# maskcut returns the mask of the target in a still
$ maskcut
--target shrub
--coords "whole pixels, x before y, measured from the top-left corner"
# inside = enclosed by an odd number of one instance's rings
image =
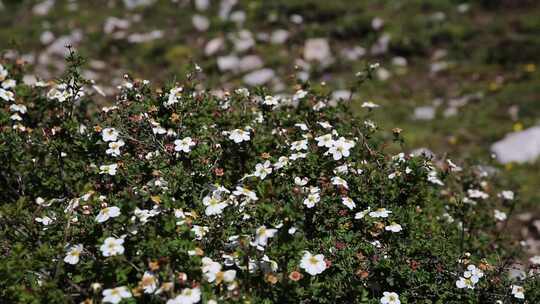
[[[476,167],[458,167],[450,159],[434,160],[397,151],[403,143],[397,128],[388,139],[369,118],[377,105],[364,102],[361,112],[352,112],[350,102],[341,101],[334,105],[307,84],[296,84],[293,97],[271,96],[264,88],[235,90],[218,97],[198,89],[197,69],[187,75],[185,81],[155,90],[148,81],[125,79],[112,106],[97,109],[91,83],[79,76],[82,59],[71,51],[66,76],[53,83],[21,84],[21,66],[9,62],[2,66],[4,88],[0,90],[3,108],[0,112],[1,201],[0,212],[1,233],[0,296],[4,303],[120,302],[177,303],[491,303],[538,299],[539,291],[534,267],[525,277],[510,279],[507,269],[520,252],[505,235],[507,213],[511,214],[515,204],[513,191],[499,192],[496,182]],[[359,85],[370,77],[374,65],[359,74]]]

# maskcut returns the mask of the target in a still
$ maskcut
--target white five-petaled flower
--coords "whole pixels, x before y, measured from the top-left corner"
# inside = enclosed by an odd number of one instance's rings
[[[146,270],[140,282],[140,285],[144,291],[144,292],[149,294],[153,293],[157,290],[158,286],[158,280],[156,276],[151,272],[147,271]]]
[[[2,88],[0,88],[0,98],[4,100],[10,102],[8,101],[13,101],[15,100],[14,97],[15,96],[13,92],[6,90]]]
[[[369,213],[369,216],[375,218],[387,218],[392,211],[387,210],[384,208],[378,208],[380,209],[376,209],[376,210]]]
[[[276,229],[269,229],[264,226],[260,226],[262,227],[257,228],[255,238],[254,244],[257,245],[265,247],[267,244],[268,239],[272,237],[276,234],[278,230]]]
[[[178,103],[182,93],[183,89],[182,87],[173,87],[169,92],[168,97],[164,104],[166,106],[170,106],[174,104]]]
[[[97,222],[101,223],[106,221],[110,218],[118,217],[121,213],[119,208],[115,206],[111,206],[113,207],[108,207],[101,209],[101,210],[97,216],[96,219]]]
[[[518,299],[525,299],[524,291],[525,291],[523,287],[521,286],[516,285],[512,285],[511,288],[511,292],[514,297]]]
[[[254,176],[259,177],[261,180],[265,178],[266,176],[272,172],[272,169],[270,161],[266,161],[263,163],[256,164],[256,166]]]
[[[461,289],[467,288],[468,289],[474,289],[474,284],[470,278],[460,277],[456,282],[456,287],[460,288]]]
[[[252,191],[245,187],[243,187],[237,186],[235,191],[233,193],[234,195],[239,196],[245,196],[249,198],[250,200],[254,201],[258,200],[258,198],[255,192]]]
[[[64,259],[64,262],[74,265],[78,263],[79,261],[80,254],[81,254],[83,249],[83,245],[82,244],[78,244],[70,247],[69,248],[66,255]]]
[[[102,293],[103,297],[102,301],[105,303],[111,303],[116,304],[123,300],[121,299],[127,298],[131,298],[132,296],[131,292],[129,291],[127,287],[123,286],[122,286],[111,289],[105,289]]]
[[[103,256],[107,257],[111,256],[120,255],[124,253],[124,248],[122,244],[124,243],[124,239],[120,238],[117,239],[113,237],[108,237],[100,247],[100,249],[102,252]]]
[[[305,251],[300,263],[300,267],[306,271],[308,273],[313,276],[321,273],[325,270],[327,266],[323,256],[322,254],[312,255],[309,251]]]
[[[307,206],[307,208],[313,208],[317,202],[318,203],[320,201],[320,197],[319,193],[315,192],[316,193],[310,193],[304,201],[303,204]]]
[[[250,139],[250,132],[242,129],[235,129],[229,132],[229,139],[233,140],[236,143],[240,143],[244,141],[249,141]]]
[[[349,197],[342,197],[342,202],[345,206],[351,210],[355,208],[356,206],[355,202]]]
[[[385,229],[386,231],[390,231],[396,233],[402,231],[402,227],[401,225],[394,222],[390,223],[392,224],[386,226]]]
[[[400,304],[399,296],[397,293],[393,292],[385,292],[387,291],[383,292],[383,296],[380,300],[380,303],[383,304]]]
[[[324,147],[328,148],[332,147],[334,141],[332,137],[332,134],[328,133],[328,134],[323,135],[315,138],[316,142],[317,140],[317,145],[320,147]]]
[[[119,133],[116,129],[112,128],[106,128],[102,130],[102,137],[103,141],[108,142],[112,142],[117,141],[119,134]]]
[[[109,145],[109,149],[106,150],[106,154],[109,154],[116,157],[117,156],[121,155],[120,148],[125,145],[125,142],[123,140],[119,140],[115,142],[109,142],[108,147]]]
[[[107,174],[113,176],[116,174],[117,169],[118,165],[116,164],[111,164],[109,165],[101,165],[99,169],[100,169],[100,174]]]
[[[206,206],[205,213],[205,214],[209,216],[212,215],[217,215],[222,213],[223,209],[227,207],[227,205],[228,205],[226,201],[221,201],[220,199],[213,195],[208,195],[203,198],[203,205]]]
[[[268,95],[267,97],[266,95],[262,103],[265,105],[273,106],[277,106],[279,103],[279,97],[273,96]]]
[[[346,138],[341,137],[340,139],[333,141],[332,145],[329,149],[327,153],[333,154],[332,155],[334,160],[339,160],[350,155],[350,149],[356,145],[353,141],[345,139]]]
[[[494,211],[494,216],[496,220],[501,221],[505,221],[507,219],[507,215],[506,213],[496,209]]]
[[[343,188],[348,189],[348,185],[347,181],[338,176],[336,176],[331,179],[333,185],[345,187]]]
[[[500,197],[506,200],[513,200],[515,196],[514,192],[509,190],[506,190],[499,193],[499,197]]]
[[[174,298],[167,301],[166,304],[194,304],[199,302],[201,298],[201,292],[199,288],[184,288],[181,293]]]
[[[186,137],[182,139],[183,140],[178,139],[174,141],[175,146],[174,150],[179,152],[180,151],[187,153],[191,151],[191,147],[195,146],[195,142],[193,141],[191,137]]]
[[[379,105],[374,103],[370,101],[366,101],[368,102],[363,102],[361,106],[361,107],[366,108],[378,108],[379,106]]]
[[[307,150],[308,148],[307,143],[308,145],[308,140],[306,139],[303,140],[295,141],[291,143],[291,150],[296,151]]]

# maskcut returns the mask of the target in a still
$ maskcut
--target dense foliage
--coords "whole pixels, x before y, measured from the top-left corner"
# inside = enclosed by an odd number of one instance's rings
[[[520,277],[508,277],[508,268],[520,252],[506,241],[504,232],[515,203],[514,192],[498,188],[482,168],[457,165],[449,159],[435,159],[390,151],[402,147],[401,129],[392,129],[392,137],[383,137],[370,116],[378,105],[365,101],[362,114],[352,114],[348,100],[333,104],[306,83],[296,83],[292,96],[272,96],[262,88],[254,90],[240,89],[217,96],[198,89],[198,66],[182,81],[161,89],[153,89],[148,81],[126,79],[112,105],[98,110],[92,94],[100,90],[79,76],[80,57],[71,52],[65,77],[53,83],[38,82],[33,88],[20,83],[20,65],[5,62],[1,69],[0,154],[1,163],[0,204],[0,299],[6,303],[118,302],[173,303],[484,303],[538,301],[540,294],[534,266]],[[376,64],[357,74],[358,85],[370,78]]]

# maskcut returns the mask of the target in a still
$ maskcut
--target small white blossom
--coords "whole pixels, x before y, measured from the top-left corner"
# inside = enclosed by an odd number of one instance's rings
[[[521,286],[516,285],[512,285],[511,288],[511,292],[514,297],[518,299],[525,299],[524,290],[525,289]]]
[[[397,293],[393,292],[385,292],[387,291],[383,292],[383,296],[380,300],[380,303],[383,304],[400,304],[399,296]]]
[[[191,137],[186,137],[182,139],[183,140],[178,139],[174,141],[175,146],[174,150],[179,152],[180,151],[187,153],[191,151],[191,147],[195,146],[196,145],[194,141],[193,141]]]
[[[102,251],[103,256],[107,257],[111,256],[120,255],[124,253],[124,248],[122,244],[124,243],[124,239],[121,238],[117,239],[113,237],[108,237],[100,247],[101,253]]]
[[[326,268],[326,262],[324,261],[324,257],[322,254],[312,255],[309,251],[305,251],[300,263],[300,267],[306,271],[308,273],[313,276],[314,276],[323,272]]]
[[[250,139],[250,132],[246,131],[242,129],[236,129],[229,132],[229,139],[233,140],[236,143],[240,143],[244,141],[249,141]]]
[[[74,265],[78,263],[79,261],[79,257],[82,252],[83,248],[83,245],[81,244],[70,246],[67,252],[67,254],[64,259],[64,262]]]
[[[102,130],[102,137],[103,141],[108,142],[112,142],[117,141],[119,134],[119,133],[116,129],[112,128],[106,128]]]
[[[123,286],[119,287],[118,287],[111,289],[106,289],[102,292],[103,298],[103,300],[102,298],[103,303],[111,303],[116,304],[123,300],[121,299],[127,298],[131,298],[132,296],[131,292],[129,291],[127,287]]]
[[[121,213],[119,208],[115,206],[111,207],[107,207],[102,209],[97,216],[96,219],[97,222],[102,223],[106,221],[110,218],[118,217]]]
[[[102,165],[99,167],[100,171],[100,174],[107,174],[112,176],[116,175],[116,173],[118,165],[116,164],[112,164],[110,165]]]

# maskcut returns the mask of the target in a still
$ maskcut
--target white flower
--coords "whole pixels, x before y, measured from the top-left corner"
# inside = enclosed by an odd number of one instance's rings
[[[277,106],[279,104],[279,100],[280,98],[275,96],[271,96],[267,95],[269,96],[265,96],[265,98],[262,103],[265,105],[273,106]]]
[[[474,289],[474,284],[470,278],[468,278],[460,277],[456,282],[456,287],[457,287],[461,289],[466,288],[470,289]]]
[[[120,141],[113,142],[109,142],[108,147],[109,145],[109,149],[106,150],[106,154],[109,154],[116,157],[117,156],[121,155],[120,148],[125,145],[125,142],[122,140],[118,140]]]
[[[143,289],[145,293],[149,293],[149,294],[153,293],[157,290],[158,286],[158,280],[156,276],[152,273],[146,270],[140,282],[140,285]]]
[[[530,263],[536,265],[540,265],[540,255],[535,255],[537,256],[534,256],[529,259]]]
[[[328,148],[332,147],[334,141],[331,133],[329,133],[324,135],[316,137],[315,140],[317,141],[317,145],[320,147],[324,147]]]
[[[257,227],[254,245],[264,246],[263,247],[267,245],[267,243],[268,239],[272,237],[276,234],[278,230],[276,229],[268,229],[264,226],[262,226],[258,228]]]
[[[469,189],[467,192],[469,197],[471,198],[475,198],[486,199],[490,196],[488,194],[482,191],[475,189]]]
[[[118,255],[124,253],[124,248],[122,244],[124,243],[124,239],[121,238],[117,239],[113,237],[108,237],[100,247],[100,249],[105,257]]]
[[[392,224],[386,226],[385,229],[386,231],[390,231],[396,233],[402,231],[402,226],[394,222],[390,223]]]
[[[351,210],[355,208],[356,206],[355,202],[350,198],[348,197],[342,197],[342,203],[346,206]]]
[[[205,226],[194,225],[191,230],[195,235],[197,237],[194,239],[198,240],[202,240],[202,239],[206,234],[209,230],[209,228]]]
[[[383,304],[400,304],[399,296],[397,293],[393,292],[385,292],[387,291],[383,292],[383,296],[380,300],[380,303]]]
[[[336,176],[331,179],[333,185],[339,186],[343,186],[344,188],[348,189],[348,183],[343,179],[337,176]]]
[[[476,283],[478,282],[481,277],[483,277],[484,273],[474,265],[471,264],[467,266],[467,271],[464,272],[464,277],[468,278],[469,276],[473,282]]]
[[[179,98],[181,98],[181,96],[183,89],[182,87],[173,87],[169,92],[167,101],[165,101],[164,105],[166,106],[170,106],[179,102]]]
[[[345,138],[341,137],[341,138],[333,142],[327,153],[333,154],[332,155],[334,160],[339,160],[344,157],[348,157],[350,154],[350,149],[356,145],[353,141],[347,140]]]
[[[305,186],[308,182],[308,178],[306,177],[303,178],[297,177],[294,178],[294,183],[298,186]]]
[[[105,303],[111,303],[115,304],[120,302],[123,298],[131,298],[132,296],[131,292],[129,291],[127,287],[123,286],[119,287],[117,287],[113,289],[105,289],[102,293],[103,297],[105,297],[101,300]]]
[[[275,163],[274,164],[274,168],[277,170],[287,166],[289,163],[289,158],[285,156],[280,156],[282,157],[279,157],[277,162]]]
[[[301,140],[297,141],[291,143],[291,150],[296,151],[307,150],[308,148],[307,143],[308,145],[308,141],[306,138],[305,140]]]
[[[191,147],[195,146],[195,142],[193,141],[191,137],[186,137],[181,140],[178,139],[174,141],[175,146],[174,150],[179,152],[180,151],[187,153],[191,151]]]
[[[313,276],[322,273],[326,268],[326,262],[324,261],[324,257],[322,254],[312,255],[309,251],[305,251],[300,263],[300,267],[306,271],[308,273]]]
[[[521,286],[515,285],[511,285],[511,292],[514,297],[518,299],[525,299],[524,290],[525,289]]]
[[[203,198],[203,205],[206,206],[205,213],[208,216],[221,214],[224,208],[228,206],[227,202],[223,201],[221,201],[216,197],[213,195],[209,196],[207,196]]]
[[[365,215],[369,213],[371,209],[369,206],[368,209],[366,209],[360,212],[356,213],[354,218],[357,219],[361,219],[365,217]]]
[[[387,218],[392,211],[387,210],[384,208],[380,208],[376,210],[369,213],[369,216],[375,218]]]
[[[432,183],[435,184],[442,186],[445,184],[438,178],[438,174],[436,170],[433,170],[428,173],[427,180]]]
[[[313,208],[317,202],[318,203],[320,201],[320,197],[319,193],[310,193],[306,199],[304,200],[303,204],[307,206],[307,208]]]
[[[25,105],[21,104],[13,104],[8,108],[13,112],[18,112],[22,114],[25,114],[27,111],[27,107]]]
[[[363,108],[378,108],[379,106],[379,105],[374,103],[370,101],[366,101],[368,102],[363,102],[361,106]]]
[[[119,133],[116,129],[112,128],[106,128],[102,130],[102,137],[103,141],[108,142],[113,141],[117,141]]]
[[[116,174],[117,169],[118,165],[116,164],[112,164],[110,165],[101,165],[99,169],[100,169],[100,174],[107,174],[113,176]]]
[[[242,196],[242,195],[247,197],[251,200],[254,201],[258,200],[256,193],[248,189],[248,188],[237,186],[235,191],[232,193],[237,196]]]
[[[201,292],[199,288],[186,288],[182,290],[181,294],[172,299],[170,299],[165,303],[168,304],[194,304],[199,302],[201,298]]]
[[[307,96],[308,92],[303,90],[298,90],[293,96],[293,100],[297,101],[301,99],[302,99]]]
[[[115,206],[111,207],[107,207],[102,209],[99,213],[96,218],[96,221],[100,223],[107,221],[109,218],[118,217],[121,213],[119,208]]]
[[[300,128],[302,131],[306,131],[309,130],[306,124],[302,123],[297,123],[293,126]]]
[[[263,163],[256,164],[255,172],[254,175],[262,180],[263,179],[269,174],[273,171],[272,170],[271,165],[269,161],[266,161]]]
[[[83,248],[83,246],[82,244],[79,244],[72,246],[68,249],[67,254],[64,259],[64,262],[74,265],[78,263],[79,261],[79,257],[82,252]]]
[[[4,100],[9,102],[10,101],[14,101],[14,96],[13,92],[5,90],[6,89],[0,88],[0,98]]]
[[[242,129],[236,129],[229,132],[229,139],[233,140],[236,143],[240,143],[244,141],[249,141],[250,139],[250,134],[249,132]]]
[[[513,191],[507,190],[500,192],[499,197],[500,197],[506,200],[513,200],[515,196]]]
[[[501,221],[505,221],[507,218],[507,214],[504,212],[500,211],[496,209],[494,211],[494,216],[496,220]]]

